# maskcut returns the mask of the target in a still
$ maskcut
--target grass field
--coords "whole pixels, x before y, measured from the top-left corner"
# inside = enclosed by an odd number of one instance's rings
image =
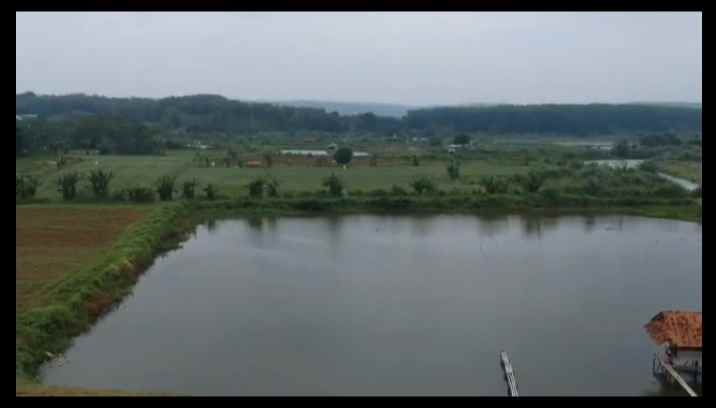
[[[407,163],[380,165],[376,167],[358,165],[345,169],[334,167],[288,166],[279,163],[271,168],[255,168],[197,167],[192,162],[194,151],[171,151],[165,156],[80,156],[83,161],[73,162],[61,170],[57,170],[52,157],[35,156],[16,160],[16,172],[20,174],[34,174],[42,180],[36,195],[38,199],[60,200],[60,195],[57,191],[55,181],[60,174],[72,171],[87,172],[95,167],[110,168],[115,175],[109,188],[116,190],[138,185],[150,185],[163,175],[175,175],[179,183],[196,178],[201,187],[214,182],[221,192],[227,194],[247,193],[246,185],[254,178],[271,174],[278,179],[283,191],[297,192],[322,190],[322,180],[333,172],[343,178],[349,190],[359,190],[390,189],[394,184],[409,190],[409,183],[417,177],[425,175],[434,179],[439,188],[447,190],[454,188],[468,189],[469,185],[451,182],[447,175],[444,161],[425,160],[420,166],[412,166]],[[499,160],[471,160],[463,163],[462,174],[468,179],[477,179],[483,176],[525,173],[531,168],[521,163]],[[87,189],[87,183],[81,183],[82,187]]]
[[[702,180],[702,167],[700,162],[692,161],[665,161],[660,164],[666,173],[674,176],[683,178],[696,183],[701,184]]]

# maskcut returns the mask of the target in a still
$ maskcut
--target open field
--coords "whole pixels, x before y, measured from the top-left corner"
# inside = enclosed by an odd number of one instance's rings
[[[50,284],[94,261],[106,251],[118,234],[130,224],[141,218],[148,210],[133,208],[30,208],[16,207],[16,311],[21,311],[44,304],[43,289]]]
[[[360,163],[345,170],[336,166],[326,167],[284,165],[279,158],[276,165],[270,168],[224,167],[200,167],[192,163],[194,151],[171,151],[163,156],[79,156],[83,161],[73,162],[61,170],[57,170],[49,157],[30,157],[16,160],[16,171],[20,174],[34,174],[42,180],[36,195],[38,199],[60,200],[60,195],[57,191],[55,181],[61,174],[73,171],[86,172],[96,167],[111,168],[115,176],[111,183],[111,189],[116,190],[138,185],[150,185],[163,175],[176,175],[179,182],[196,178],[201,186],[211,183],[216,184],[222,193],[232,194],[245,193],[247,184],[256,177],[271,175],[279,180],[283,191],[297,192],[319,190],[323,179],[334,172],[343,178],[349,190],[359,190],[390,189],[393,184],[408,189],[411,181],[423,175],[433,178],[440,189],[465,188],[470,187],[449,181],[445,168],[446,161],[424,160],[417,166],[413,166],[404,161],[401,165],[399,160],[382,160],[377,168]],[[494,160],[470,160],[463,163],[462,173],[467,179],[485,176],[522,174],[528,172],[530,167],[516,161]]]
[[[664,161],[661,165],[666,173],[674,176],[683,178],[696,183],[701,184],[702,180],[702,167],[700,162],[692,161]]]

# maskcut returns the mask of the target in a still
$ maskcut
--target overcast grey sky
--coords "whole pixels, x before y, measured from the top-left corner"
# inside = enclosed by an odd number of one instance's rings
[[[31,91],[44,94],[87,93],[114,96],[160,97],[201,93],[220,94],[231,98],[281,100],[300,99],[417,104],[446,104],[476,102],[534,103],[551,102],[701,101],[702,89],[702,13],[207,13],[64,13],[16,13],[16,92]]]

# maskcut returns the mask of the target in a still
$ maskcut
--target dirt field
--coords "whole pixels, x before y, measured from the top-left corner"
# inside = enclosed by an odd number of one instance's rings
[[[124,208],[108,208],[94,207],[90,208],[48,207],[36,208],[16,207],[16,312],[43,304],[43,287],[67,274],[79,269],[92,262],[100,256],[104,250],[108,249],[115,238],[130,224],[145,215],[148,209]]]

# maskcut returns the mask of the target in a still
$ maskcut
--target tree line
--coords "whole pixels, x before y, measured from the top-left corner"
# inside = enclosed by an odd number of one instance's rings
[[[354,115],[342,115],[319,108],[299,107],[233,100],[217,95],[197,95],[156,99],[144,98],[117,98],[80,94],[53,96],[28,93],[16,94],[16,114],[36,114],[43,118],[75,118],[89,115],[119,117],[135,123],[189,131],[253,132],[258,131],[280,131],[369,132],[385,134],[405,130],[473,132],[510,133],[544,133],[582,135],[629,132],[699,131],[701,123],[701,110],[687,107],[638,104],[595,104],[575,105],[559,104],[441,107],[410,110],[403,118],[384,117],[369,113]]]

